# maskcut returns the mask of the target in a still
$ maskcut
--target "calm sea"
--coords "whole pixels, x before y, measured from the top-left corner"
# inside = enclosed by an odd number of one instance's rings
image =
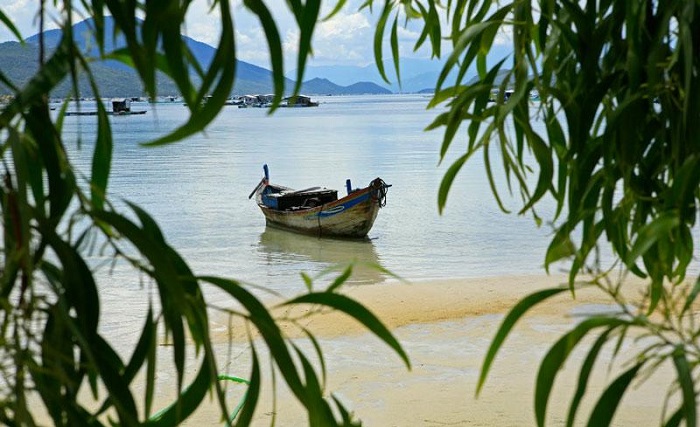
[[[428,97],[416,95],[318,97],[318,108],[281,109],[269,116],[267,109],[226,107],[207,131],[175,144],[152,148],[140,145],[184,123],[188,110],[180,103],[132,103],[132,109],[149,111],[144,115],[111,117],[114,138],[113,169],[109,189],[112,198],[134,201],[154,216],[171,244],[180,250],[197,274],[215,274],[263,286],[284,293],[294,293],[304,287],[300,272],[315,276],[332,266],[354,260],[358,263],[350,283],[378,283],[391,279],[387,273],[365,266],[371,263],[409,280],[505,275],[542,272],[544,252],[551,233],[548,227],[537,228],[531,216],[501,213],[491,194],[480,155],[465,167],[455,182],[442,216],[437,211],[437,193],[442,177],[454,158],[462,154],[467,140],[458,135],[445,162],[438,164],[443,131],[423,130],[442,109],[427,110]],[[319,239],[266,228],[262,213],[248,196],[261,178],[263,164],[269,164],[271,181],[293,188],[324,186],[345,194],[345,179],[351,179],[354,187],[366,186],[376,176],[391,184],[386,205],[380,212],[367,242],[355,242]],[[71,157],[78,168],[88,174],[95,132],[94,117],[73,116],[65,118],[64,135]],[[520,205],[501,186],[509,208],[516,212]],[[89,111],[92,105],[85,103],[80,107]],[[122,280],[117,273],[112,280]]]

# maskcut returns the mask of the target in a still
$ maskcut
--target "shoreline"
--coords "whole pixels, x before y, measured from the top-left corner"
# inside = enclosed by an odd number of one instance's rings
[[[351,319],[338,313],[323,313],[307,319],[303,325],[314,333],[323,349],[328,377],[327,391],[337,397],[367,426],[520,426],[535,425],[533,401],[535,378],[542,358],[558,338],[570,328],[580,314],[607,308],[609,302],[593,288],[577,290],[574,301],[568,291],[545,301],[520,320],[500,350],[479,398],[475,398],[476,386],[485,354],[497,329],[508,310],[523,297],[538,290],[566,284],[566,276],[532,276],[453,279],[345,287],[342,292],[360,301],[376,315],[395,335],[410,358],[412,368],[408,371],[397,354]],[[647,425],[651,419],[656,424],[662,415],[663,395],[673,372],[663,369],[640,386],[628,391],[614,419],[615,426]],[[303,426],[308,424],[303,410],[279,379],[277,384],[278,398],[273,403],[268,375],[264,381],[253,425],[270,425],[273,415],[280,426]],[[581,363],[589,346],[584,342],[572,355],[557,379],[548,408],[547,425],[565,425],[569,403],[575,389]],[[589,390],[578,413],[578,425],[583,423],[602,392],[624,366],[626,350],[635,350],[625,344],[609,371],[606,361],[613,359],[613,349],[605,347],[589,385]],[[215,405],[205,405],[184,425],[195,425],[217,419],[218,409]],[[282,330],[315,361],[315,351],[293,325],[284,325]],[[240,355],[220,365],[222,370],[249,367],[247,355]],[[213,335],[219,349],[226,347],[222,335]],[[284,312],[292,317],[305,315],[304,309]],[[634,294],[636,288],[631,284],[628,288]]]
[[[513,275],[478,278],[443,279],[385,282],[374,285],[345,285],[338,292],[360,302],[381,320],[388,329],[393,330],[407,325],[435,323],[491,314],[504,314],[524,297],[533,292],[547,288],[568,286],[567,275]],[[366,329],[356,321],[343,314],[327,310],[313,314],[308,306],[300,306],[293,308],[274,308],[281,300],[263,300],[276,318],[287,317],[304,320],[299,323],[322,338],[330,338],[368,333]],[[555,315],[571,309],[581,304],[609,304],[609,300],[594,288],[576,289],[575,300],[568,290],[533,308],[530,313],[541,315]],[[238,341],[247,339],[245,333],[231,333],[231,328],[242,330],[243,323],[235,319],[231,323],[221,315],[212,317],[213,329],[212,339],[216,342],[231,339]],[[302,337],[289,322],[280,324],[287,336]]]
[[[343,292],[362,302],[389,328],[410,358],[411,368],[407,368],[399,356],[383,342],[346,316],[333,313],[316,314],[305,324],[315,335],[324,357],[327,376],[324,398],[336,397],[366,427],[399,427],[478,426],[519,427],[535,425],[534,392],[539,365],[549,349],[577,320],[582,313],[600,311],[606,302],[591,288],[577,291],[575,302],[567,291],[544,302],[519,321],[504,343],[492,366],[480,395],[475,397],[476,387],[487,350],[505,314],[522,297],[538,290],[567,283],[564,276],[532,276],[454,279],[346,287]],[[288,389],[277,371],[275,386],[270,370],[270,361],[264,346],[257,337],[254,342],[262,375],[260,396],[251,426],[309,426],[305,410]],[[623,427],[662,423],[664,395],[675,372],[667,363],[641,385],[634,383],[626,393],[611,425]],[[627,342],[616,350],[609,344],[602,348],[574,425],[584,425],[597,400],[643,343]],[[252,363],[250,345],[246,339],[243,324],[231,326],[240,333],[228,333],[227,322],[212,318],[212,338],[220,373],[248,379]],[[571,399],[576,389],[580,367],[593,340],[587,338],[571,355],[556,378],[547,409],[546,426],[565,426]],[[167,351],[158,351],[154,412],[174,402],[177,381],[172,370],[172,354]],[[220,406],[210,395],[182,425],[199,427],[223,425]],[[291,325],[285,325],[283,331],[312,363],[319,377],[321,368],[314,345]],[[226,382],[224,386],[229,412],[245,394],[245,386]],[[186,358],[185,385],[191,381],[199,368],[194,346],[189,346]],[[142,379],[137,379],[132,387],[137,396],[142,395],[145,385]],[[637,293],[633,283],[625,289]],[[674,399],[671,408],[678,407]]]

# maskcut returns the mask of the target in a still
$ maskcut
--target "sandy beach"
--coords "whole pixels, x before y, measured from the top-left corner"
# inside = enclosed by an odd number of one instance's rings
[[[476,384],[486,351],[503,316],[520,298],[537,290],[564,284],[565,276],[525,276],[383,284],[346,288],[343,292],[363,302],[391,329],[409,355],[412,366],[409,371],[399,357],[378,339],[364,331],[356,322],[336,313],[318,315],[306,320],[305,325],[316,334],[323,349],[328,376],[326,390],[336,396],[367,426],[534,426],[533,393],[539,362],[556,339],[584,313],[610,308],[594,289],[577,292],[575,301],[568,292],[551,299],[521,321],[503,347],[479,397],[475,397]],[[614,420],[616,426],[658,425],[671,372],[664,366],[659,373],[629,390]],[[305,413],[278,378],[277,399],[273,402],[268,364],[254,425],[270,425],[273,418],[279,426],[302,426],[308,424]],[[244,377],[250,365],[249,350],[241,335],[232,334],[221,318],[221,323],[213,326],[217,352],[222,357],[221,372]],[[547,416],[547,425],[564,425],[584,352],[574,353],[555,383]],[[583,425],[600,394],[632,354],[629,348],[623,346],[611,369],[607,363],[612,357],[613,348],[605,348],[588,388],[588,395],[579,411],[576,425]],[[185,425],[218,425],[218,407],[206,403]],[[315,355],[312,346],[289,326],[286,331],[311,359]],[[230,393],[232,406],[237,400],[242,386],[232,386]],[[258,352],[264,347],[256,345]]]

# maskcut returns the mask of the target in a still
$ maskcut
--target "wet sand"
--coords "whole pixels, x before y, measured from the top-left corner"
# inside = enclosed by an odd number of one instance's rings
[[[537,290],[566,283],[564,277],[527,276],[385,284],[347,288],[343,292],[363,302],[392,330],[410,357],[412,367],[409,371],[397,355],[375,337],[368,334],[356,322],[336,313],[321,314],[304,320],[304,325],[316,334],[323,349],[328,377],[327,390],[335,395],[367,426],[534,426],[533,391],[539,362],[555,340],[575,322],[577,315],[591,311],[608,309],[607,301],[592,289],[577,291],[575,302],[568,292],[549,300],[521,321],[506,342],[497,358],[480,396],[474,396],[484,355],[505,313],[521,298]],[[614,420],[616,426],[658,425],[671,372],[665,366],[661,372],[628,392]],[[253,425],[270,425],[272,417],[281,426],[308,426],[305,414],[278,377],[277,403],[271,400],[269,364],[267,369],[260,402]],[[222,355],[221,371],[244,377],[250,365],[248,348],[241,333],[231,333],[223,320],[214,326],[217,354]],[[554,385],[546,425],[565,425],[569,403],[575,389],[580,365],[585,353],[576,351]],[[613,348],[604,348],[579,413],[577,425],[583,425],[606,384],[613,380],[632,354],[626,345],[620,351],[611,370],[606,362],[612,358]],[[206,404],[185,425],[217,425],[219,411],[215,405]],[[285,330],[311,359],[316,353],[294,326],[287,325]],[[230,403],[236,403],[241,388],[232,387]],[[638,289],[627,287],[632,297]],[[295,317],[301,312],[285,313]]]

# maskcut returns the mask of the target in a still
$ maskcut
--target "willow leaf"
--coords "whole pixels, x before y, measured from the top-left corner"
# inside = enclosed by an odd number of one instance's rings
[[[321,388],[324,389],[327,383],[327,373],[326,364],[323,355],[322,349],[320,344],[317,339],[312,332],[305,328],[301,328],[303,332],[312,344],[316,353],[317,359],[320,365],[321,373]]]
[[[238,418],[237,426],[245,427],[250,425],[259,398],[260,392],[261,377],[260,372],[259,362],[255,346],[251,344],[251,352],[252,366],[249,384],[246,394],[246,398]],[[228,421],[233,423],[233,418]]]
[[[607,341],[609,334],[613,331],[614,327],[611,327],[599,336],[591,347],[580,369],[576,391],[572,399],[567,418],[567,427],[572,427],[574,423],[579,406],[585,394],[587,387],[589,378],[594,366],[596,360],[603,346]]]
[[[550,394],[557,374],[566,361],[569,355],[583,338],[594,329],[601,327],[607,327],[608,331],[629,322],[620,319],[605,317],[596,317],[587,319],[580,323],[571,331],[563,335],[552,347],[541,362],[536,382],[535,405],[535,412],[538,426],[544,426],[547,406]]]
[[[293,92],[294,95],[298,94],[301,88],[307,60],[312,52],[312,45],[311,45],[313,33],[319,16],[321,5],[321,0],[305,0],[303,13],[299,22],[300,35],[299,38],[299,48],[297,56],[297,77]],[[283,73],[280,77],[283,78]]]
[[[347,2],[347,0],[337,0],[336,4],[332,10],[324,17],[322,19],[323,21],[327,21],[329,20],[338,14],[343,8]]]
[[[591,414],[588,423],[588,427],[593,427],[610,425],[614,415],[625,392],[637,373],[643,365],[643,363],[639,363],[626,371],[613,381],[600,397]]]
[[[235,49],[233,28],[228,1],[219,2],[222,28],[219,43],[204,80],[208,83],[201,89],[208,87],[215,77],[219,79],[211,91],[211,96],[203,106],[194,100],[187,100],[188,106],[193,109],[187,122],[169,134],[145,144],[147,146],[156,146],[179,141],[202,130],[215,119],[231,92],[235,78],[236,63],[235,58]],[[185,76],[177,76],[184,71],[172,68],[181,63],[172,60],[167,54],[172,77],[182,80],[178,85],[182,91],[189,91],[189,80],[185,81]],[[201,99],[210,94],[203,89],[197,96]],[[178,38],[177,43],[182,43]]]
[[[390,83],[390,82],[386,75],[383,59],[383,40],[386,24],[391,11],[391,3],[387,1],[383,10],[377,22],[374,38],[374,54],[376,65],[381,77],[386,83]]]
[[[668,233],[679,225],[679,218],[675,212],[665,212],[641,228],[637,233],[637,238],[634,243],[626,260],[627,265],[633,265],[637,258],[644,255],[652,246],[658,242],[660,238],[665,237]]]
[[[673,354],[673,361],[676,369],[678,382],[682,393],[683,399],[682,411],[687,427],[695,427],[697,420],[697,398],[691,368],[682,345],[678,345]]]
[[[687,312],[692,306],[697,297],[700,292],[700,277],[698,277],[695,281],[695,283],[691,291],[687,297],[685,303],[683,307],[683,313]]]
[[[445,174],[441,182],[438,194],[438,209],[441,214],[446,205],[448,195],[454,180],[456,176],[473,152],[463,155],[453,163]]]
[[[323,391],[315,371],[308,359],[300,349],[295,345],[293,345],[298,359],[300,362],[304,371],[304,377],[306,381],[306,391],[309,404],[309,425],[331,425],[335,424],[333,415],[328,404],[323,398]]]
[[[99,369],[101,379],[108,393],[108,399],[110,404],[114,407],[124,425],[134,425],[137,421],[136,416],[138,412],[136,405],[130,390],[128,380],[122,375],[123,365],[117,354],[107,342],[100,336],[96,335],[90,343],[93,358],[95,363]]]
[[[519,301],[509,312],[504,319],[490,345],[482,366],[476,390],[476,395],[478,396],[485,382],[486,378],[498,352],[502,346],[505,340],[520,318],[533,307],[551,297],[568,290],[567,288],[550,288],[532,294]]]
[[[551,241],[546,253],[545,260],[545,268],[548,273],[552,264],[563,259],[573,256],[576,252],[576,248],[570,237],[570,236],[565,227],[561,227],[555,234]]]
[[[175,402],[152,416],[144,425],[148,427],[167,427],[177,425],[189,417],[197,408],[207,394],[210,387],[212,374],[207,360],[204,360],[201,365],[196,377],[190,385],[180,394]]]
[[[283,56],[281,39],[275,22],[269,10],[263,2],[252,0],[245,0],[244,5],[257,15],[264,31],[268,45],[270,56],[274,88],[274,92],[277,99],[284,91],[284,85]]]
[[[136,346],[133,351],[131,358],[124,370],[124,377],[129,384],[134,378],[146,360],[150,351],[156,340],[156,334],[155,334],[157,325],[154,321],[152,307],[149,307],[141,334]]]
[[[673,413],[671,417],[669,417],[669,418],[664,425],[664,427],[680,427],[681,424],[684,418],[683,413],[683,407],[681,407]]]
[[[394,69],[397,77],[397,82],[401,88],[400,68],[399,63],[399,47],[397,31],[398,23],[398,14],[394,20],[391,31],[390,42],[391,46]]]
[[[6,27],[16,38],[19,42],[24,43],[23,38],[21,34],[10,18],[1,10],[0,11],[0,22],[2,22]]]
[[[286,345],[280,329],[264,305],[252,294],[234,281],[217,277],[205,276],[200,279],[216,286],[228,293],[242,304],[250,314],[249,319],[257,328],[268,347],[272,358],[279,368],[291,390],[295,395],[305,406],[308,404],[304,387],[290,353]]]
[[[303,295],[288,301],[283,305],[310,304],[314,304],[323,305],[335,309],[344,313],[357,320],[395,351],[401,358],[409,370],[411,366],[407,355],[400,344],[392,334],[374,314],[358,302],[340,294],[325,292],[317,292]]]
[[[343,272],[341,275],[336,278],[333,282],[326,290],[326,292],[332,292],[339,288],[342,284],[346,282],[349,277],[352,275],[353,266],[351,263]]]
[[[97,102],[98,116],[98,127],[97,136],[92,163],[91,188],[92,200],[93,208],[98,210],[103,208],[106,198],[108,180],[110,175],[112,155],[112,132],[105,108],[102,102]]]

